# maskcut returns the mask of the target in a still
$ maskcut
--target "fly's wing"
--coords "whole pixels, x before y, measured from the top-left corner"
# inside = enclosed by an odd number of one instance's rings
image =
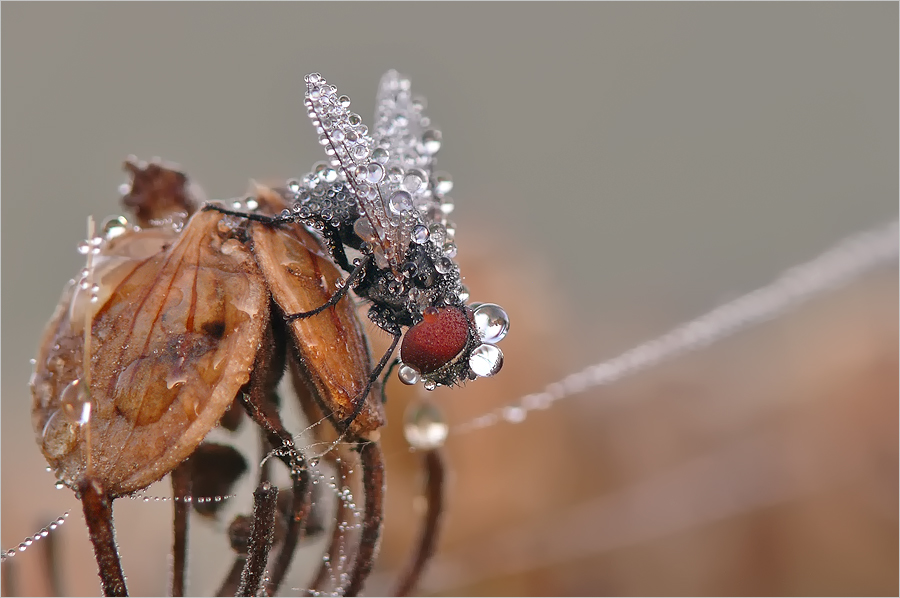
[[[268,297],[262,277],[248,250],[230,236],[219,212],[195,213],[180,235],[152,229],[128,232],[108,242],[100,251],[93,279],[98,288],[96,303],[77,285],[70,286],[46,331],[32,378],[33,422],[39,445],[60,480],[73,487],[86,478],[98,481],[111,496],[120,496],[145,487],[162,477],[189,455],[221,417],[250,376],[268,314]],[[85,361],[85,321],[91,322],[90,347]],[[83,365],[89,364],[89,382]]]
[[[297,320],[287,324],[302,374],[326,416],[334,415],[340,422],[350,416],[354,409],[354,401],[364,389],[372,370],[367,341],[350,298],[346,296],[334,306],[314,316]],[[289,314],[310,311],[326,303],[338,287],[339,273],[318,242],[306,229],[297,224],[271,227],[252,222],[250,226],[253,252],[275,302],[284,313]],[[368,438],[386,422],[380,398],[380,385],[375,384],[366,398],[364,408],[351,425],[350,432],[356,436]],[[263,211],[278,213],[284,206],[280,197],[270,190],[260,190],[256,193]]]

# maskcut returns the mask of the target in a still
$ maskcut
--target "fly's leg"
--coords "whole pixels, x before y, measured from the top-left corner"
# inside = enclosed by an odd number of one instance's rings
[[[341,426],[346,433],[349,427],[362,410],[366,400],[373,385],[378,379],[380,375],[385,368],[400,340],[402,335],[399,327],[395,323],[389,331],[393,336],[391,344],[371,373],[363,390],[353,401],[354,409],[350,416],[345,419],[341,422]]]
[[[364,256],[353,269],[344,283],[329,299],[326,303],[314,309],[309,311],[290,314],[285,314],[285,321],[289,323],[300,319],[304,319],[315,315],[327,309],[336,305],[347,293],[364,271],[370,260],[370,256]]]
[[[297,218],[292,215],[285,216],[281,215],[270,216],[253,212],[244,212],[229,209],[214,203],[208,203],[201,209],[204,211],[215,211],[226,215],[245,219],[261,223],[272,226],[297,222]]]
[[[386,384],[393,370],[400,364],[400,358],[395,358],[387,368],[384,375],[382,379],[381,396],[382,404],[386,404],[387,400],[386,389]]]

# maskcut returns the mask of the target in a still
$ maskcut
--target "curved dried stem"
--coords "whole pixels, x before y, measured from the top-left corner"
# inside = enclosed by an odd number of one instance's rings
[[[247,559],[236,596],[256,596],[264,575],[269,553],[274,537],[274,521],[277,504],[278,489],[271,486],[268,482],[264,482],[254,493],[254,513]]]
[[[174,597],[184,596],[185,588],[185,575],[187,559],[187,536],[190,507],[185,498],[192,492],[191,467],[189,458],[172,471],[171,478],[173,493],[173,532],[172,567],[170,583],[170,595]]]
[[[443,494],[446,470],[441,449],[433,449],[425,452],[423,456],[424,469],[426,474],[425,489],[425,496],[427,504],[421,535],[411,561],[402,575],[394,592],[395,596],[407,596],[413,593],[427,563],[433,555],[436,548],[440,527],[440,521],[443,510]]]
[[[374,442],[367,442],[360,445],[359,449],[365,495],[365,508],[363,524],[356,560],[344,595],[355,596],[359,594],[366,579],[371,572],[378,549],[383,520],[384,494],[385,487],[383,454],[378,443]]]
[[[95,481],[87,479],[78,486],[90,539],[93,545],[104,596],[128,596],[127,589],[115,540],[112,509],[112,500]]]

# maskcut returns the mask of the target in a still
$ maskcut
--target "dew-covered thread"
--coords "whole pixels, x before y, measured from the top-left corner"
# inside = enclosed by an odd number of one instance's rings
[[[665,334],[642,344],[610,360],[593,365],[546,386],[543,391],[527,395],[512,403],[454,427],[453,432],[457,434],[488,427],[503,421],[517,424],[525,419],[529,411],[548,408],[555,402],[589,389],[608,384],[686,352],[701,348],[749,327],[772,318],[820,293],[842,286],[871,269],[896,259],[898,254],[898,222],[894,222],[846,238],[814,259],[786,270],[773,282],[714,309],[706,314],[679,326]]]
[[[0,562],[5,561],[19,553],[23,552],[35,542],[39,540],[47,537],[50,533],[63,524],[69,515],[68,511],[43,528],[36,534],[25,539],[15,548],[4,550],[0,556]]]

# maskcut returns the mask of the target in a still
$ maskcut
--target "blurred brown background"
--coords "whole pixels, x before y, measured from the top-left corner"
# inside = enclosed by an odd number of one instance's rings
[[[302,75],[317,70],[337,86],[370,123],[378,77],[390,67],[409,74],[445,138],[438,165],[454,174],[460,258],[474,299],[503,304],[513,321],[504,371],[496,378],[431,396],[456,424],[632,346],[768,280],[785,267],[809,258],[847,234],[896,217],[898,190],[898,9],[895,3],[709,4],[53,4],[2,5],[2,283],[2,547],[10,548],[67,509],[76,509],[58,534],[65,585],[72,594],[97,593],[95,566],[72,493],[54,489],[30,430],[29,361],[65,282],[83,265],[75,247],[85,234],[85,217],[116,213],[121,161],[129,154],[176,160],[215,198],[242,194],[249,178],[274,181],[305,172],[322,155],[302,109]],[[601,390],[583,393],[515,425],[504,424],[448,440],[452,472],[445,535],[421,591],[451,594],[896,594],[898,590],[897,277],[892,267],[754,330]],[[395,385],[387,435],[389,503],[382,557],[368,593],[385,592],[406,555],[416,524],[411,504],[421,480],[400,436],[403,407],[416,393]],[[134,594],[164,593],[170,511],[167,504],[118,501],[116,511],[124,566]],[[216,527],[197,523],[192,529],[191,593],[210,593],[227,566],[228,552]],[[24,594],[46,592],[41,561],[34,549],[15,558],[17,585]],[[322,546],[310,545],[291,583],[301,588]]]

